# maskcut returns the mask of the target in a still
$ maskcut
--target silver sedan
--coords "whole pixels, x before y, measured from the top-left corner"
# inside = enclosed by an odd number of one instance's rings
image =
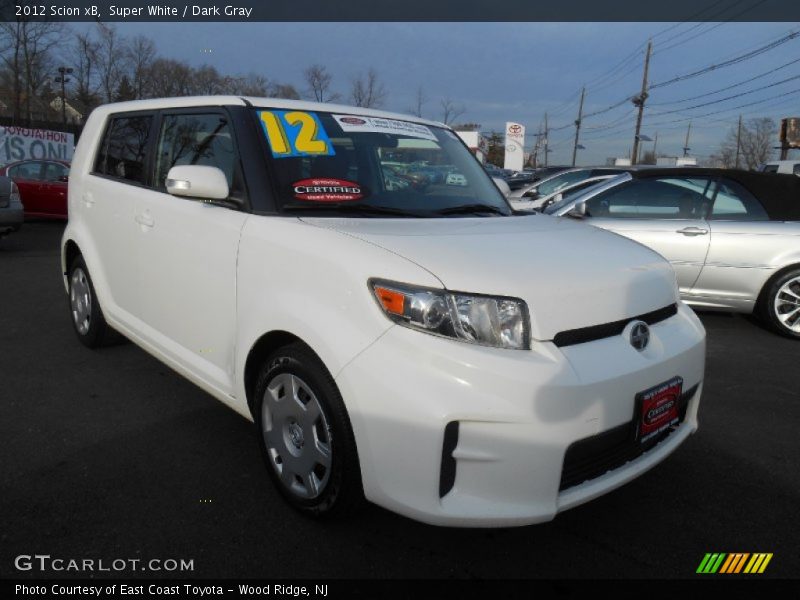
[[[631,171],[549,207],[543,212],[557,216],[571,216],[638,241],[658,252],[670,261],[675,270],[682,297],[687,303],[699,308],[758,314],[774,331],[800,340],[800,178],[716,169],[672,169]]]

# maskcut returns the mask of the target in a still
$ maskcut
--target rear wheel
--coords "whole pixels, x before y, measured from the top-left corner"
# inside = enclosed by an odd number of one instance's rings
[[[92,348],[102,346],[108,337],[109,329],[97,300],[92,281],[85,263],[82,257],[78,256],[73,261],[68,274],[69,296],[69,304],[73,327],[79,340],[87,347]]]
[[[782,275],[771,284],[767,291],[762,308],[763,317],[778,333],[791,338],[800,339],[800,268],[790,270]]]
[[[277,350],[265,361],[256,386],[254,417],[262,453],[272,480],[282,495],[297,509],[311,516],[339,516],[351,513],[360,508],[364,501],[355,441],[347,414],[339,392],[329,372],[314,354],[304,345],[296,343]]]

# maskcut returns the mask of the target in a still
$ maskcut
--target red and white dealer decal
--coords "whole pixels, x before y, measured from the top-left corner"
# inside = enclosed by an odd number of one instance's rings
[[[365,194],[361,185],[355,182],[340,179],[326,178],[315,178],[311,179],[306,179],[295,182],[291,185],[295,199],[306,201],[327,202],[356,201],[362,199]]]

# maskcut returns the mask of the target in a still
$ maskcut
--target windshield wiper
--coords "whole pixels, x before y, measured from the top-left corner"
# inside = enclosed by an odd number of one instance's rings
[[[283,205],[283,211],[323,211],[327,210],[347,214],[382,215],[405,217],[419,217],[424,215],[418,213],[397,208],[359,203],[315,203],[317,204],[295,205]]]
[[[464,204],[466,205],[455,206],[441,209],[433,212],[438,215],[470,214],[487,213],[502,215],[506,216],[508,213],[501,208],[496,206],[483,204]]]

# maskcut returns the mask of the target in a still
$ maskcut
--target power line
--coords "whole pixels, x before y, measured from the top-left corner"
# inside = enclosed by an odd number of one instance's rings
[[[650,111],[654,114],[659,116],[662,115],[673,114],[717,104],[771,88],[795,80],[800,79],[800,75],[796,75],[785,79],[762,87],[732,95],[727,97],[683,108],[666,111]]]
[[[798,32],[791,32],[783,37],[757,49],[720,63],[711,65],[690,73],[678,76],[666,81],[651,85],[650,90],[667,86],[678,82],[697,77],[704,74],[743,62],[773,49],[797,37]]]
[[[651,106],[662,106],[678,104],[706,97],[732,89],[751,82],[783,69],[796,63],[800,62],[800,57],[773,69],[750,78],[731,85],[713,91],[682,99],[664,102],[657,102],[651,103]]]
[[[659,54],[688,43],[690,41],[708,33],[713,30],[736,19],[742,15],[754,9],[765,2],[767,0],[760,0],[759,2],[749,5],[745,8],[737,13],[719,23],[712,24],[707,28],[685,39],[668,46],[659,48]],[[738,5],[744,0],[738,0],[731,5],[704,21],[712,21],[723,13]],[[703,25],[710,25],[707,23],[699,23],[694,27],[683,33],[687,33],[692,30]],[[680,36],[679,35],[662,42],[664,44]]]
[[[703,114],[689,116],[679,119],[664,122],[664,124],[676,123],[681,121],[685,121],[700,118],[721,114],[742,108],[753,106],[795,94],[800,93],[800,88],[779,95],[728,108]],[[660,126],[662,123],[650,123],[649,126]]]

